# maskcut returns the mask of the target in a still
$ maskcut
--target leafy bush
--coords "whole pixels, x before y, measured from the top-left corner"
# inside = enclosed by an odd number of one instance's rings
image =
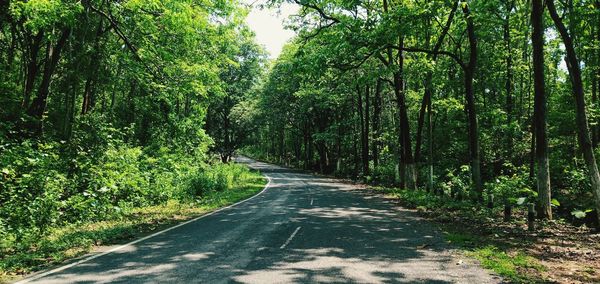
[[[195,145],[193,150],[183,147],[157,147],[153,145],[145,147],[135,146],[122,140],[125,134],[109,125],[92,127],[93,123],[82,122],[74,131],[78,134],[70,142],[44,143],[33,140],[0,144],[0,215],[0,251],[19,245],[27,245],[44,236],[50,229],[66,224],[76,224],[84,222],[118,219],[137,208],[163,204],[170,200],[201,201],[208,193],[227,191],[248,178],[249,170],[242,166],[206,162],[206,145]]]
[[[251,176],[249,170],[243,166],[235,164],[222,164],[218,163],[202,169],[190,176],[188,181],[183,190],[179,196],[180,200],[184,201],[199,200],[206,196],[212,192],[220,192],[232,189],[235,184],[245,183]]]
[[[504,203],[516,205],[521,205],[526,202],[535,202],[535,198],[537,197],[537,192],[531,188],[532,181],[529,177],[528,168],[524,166],[517,168],[507,164],[505,166],[511,174],[506,174],[496,177],[495,181],[491,182],[485,184],[485,189],[487,194],[493,194],[496,199]]]
[[[0,186],[0,218],[2,227],[0,231],[24,234],[24,230],[28,228],[34,228],[42,230],[57,223],[61,214],[61,210],[64,204],[60,198],[63,193],[66,182],[66,174],[60,171],[61,165],[60,157],[56,149],[59,145],[52,143],[48,144],[36,143],[29,140],[22,143],[5,144],[0,147],[0,169],[1,173]]]
[[[386,163],[388,164],[379,165],[378,167],[374,167],[372,173],[373,177],[373,181],[376,183],[382,184],[386,184],[390,185],[393,184],[396,179],[396,165],[392,163]]]
[[[470,167],[466,165],[462,165],[458,171],[454,170],[449,171],[446,175],[444,179],[440,182],[439,187],[445,194],[449,195],[454,198],[461,199],[467,195],[470,191],[469,190],[471,182],[470,179]]]

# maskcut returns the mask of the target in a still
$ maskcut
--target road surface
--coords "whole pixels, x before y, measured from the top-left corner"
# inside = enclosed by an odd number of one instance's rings
[[[28,283],[316,283],[497,283],[502,280],[469,261],[464,261],[450,252],[441,235],[431,224],[417,216],[414,212],[400,208],[381,198],[356,190],[355,186],[239,157],[239,162],[246,163],[264,173],[271,180],[267,189],[253,199],[112,252],[44,276]]]

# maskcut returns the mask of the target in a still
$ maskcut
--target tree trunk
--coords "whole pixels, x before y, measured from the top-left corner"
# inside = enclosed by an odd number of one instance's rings
[[[476,196],[479,201],[483,201],[483,186],[481,172],[481,162],[478,125],[474,94],[474,77],[477,64],[477,40],[473,21],[468,4],[461,7],[467,24],[467,33],[469,41],[469,61],[465,70],[464,79],[466,102],[466,106],[468,118],[469,130],[468,128],[469,138],[469,146],[471,162],[472,181]]]
[[[363,176],[369,175],[368,144],[368,121],[365,116],[366,111],[363,108],[363,103],[361,87],[357,86],[358,102],[357,110],[358,110],[360,126],[361,146],[361,158],[362,172]],[[365,94],[367,98],[369,91],[367,85]]]
[[[547,4],[550,15],[560,35],[565,46],[567,67],[570,75],[576,107],[576,122],[578,133],[578,139],[590,177],[592,190],[595,197],[595,203],[597,219],[597,224],[600,228],[600,173],[597,166],[591,140],[586,111],[585,96],[580,64],[576,54],[573,41],[562,20],[558,15],[554,4],[554,0],[548,0]]]
[[[28,46],[28,51],[25,84],[22,105],[23,108],[29,107],[30,103],[31,94],[33,90],[34,86],[39,70],[38,62],[37,58],[41,47],[41,42],[43,38],[43,32],[39,31]]]
[[[513,109],[514,107],[512,90],[513,88],[513,70],[511,37],[510,28],[510,17],[514,4],[512,0],[506,0],[505,7],[506,5],[506,18],[504,24],[504,39],[507,50],[506,61],[506,80],[505,84],[506,100],[507,126],[509,126],[507,135],[506,136],[506,157],[510,157],[513,153],[513,145],[512,130],[510,126],[513,121]]]
[[[598,78],[596,74],[596,70],[598,67],[598,61],[595,55],[595,50],[590,51],[592,52],[590,59],[592,63],[591,77],[592,105],[594,109],[598,109],[598,104],[597,83]],[[599,135],[598,130],[599,130],[598,125],[591,125],[591,131],[592,147],[597,148]],[[597,29],[593,28],[594,32]]]
[[[406,187],[409,189],[417,189],[417,177],[416,166],[413,158],[409,119],[408,116],[404,86],[403,70],[404,64],[404,58],[402,49],[404,48],[404,40],[401,36],[399,40],[399,49],[398,60],[399,70],[394,73],[394,89],[400,118],[400,133],[402,157],[401,158],[401,169],[405,169],[406,179]]]
[[[594,66],[596,70],[592,70],[592,90],[593,95],[594,105],[597,109],[599,108],[598,103],[599,103],[598,98],[600,95],[600,47],[596,47],[595,54],[596,61]],[[596,7],[596,19],[595,32],[596,42],[600,43],[600,0],[596,0],[594,4]],[[600,122],[596,119],[595,124],[592,128],[593,129],[592,142],[595,149],[600,141]]]
[[[366,176],[370,175],[370,160],[369,153],[370,147],[369,147],[370,125],[369,127],[370,119],[370,87],[367,82],[365,89],[365,103],[364,110],[365,114],[364,123],[364,134],[363,132],[364,137],[363,160],[363,167],[366,169],[365,174]]]
[[[432,113],[432,100],[429,98],[427,107],[428,141],[428,163],[429,169],[428,184],[428,188],[430,192],[435,193],[434,183],[433,178],[434,173],[433,158],[433,136]]]
[[[434,172],[433,163],[433,136],[432,113],[433,79],[433,71],[428,71],[425,78],[424,107],[426,107],[427,115],[428,137],[428,182],[427,186],[430,192],[434,192],[433,177]],[[437,60],[439,51],[450,28],[458,6],[458,1],[455,1],[441,34],[438,38],[433,48],[433,53],[430,58],[435,62]],[[422,125],[424,118],[422,118],[425,109],[422,108],[419,118],[419,128],[417,136],[417,143],[415,153],[415,160],[419,161],[420,157],[422,134]],[[428,32],[426,41],[429,47],[430,35]]]
[[[44,72],[37,96],[31,104],[28,110],[28,114],[36,118],[41,120],[46,106],[51,80],[59,60],[62,49],[66,43],[70,33],[70,29],[67,28],[62,31],[55,47],[49,41],[46,56],[46,62],[44,66]],[[40,123],[38,131],[41,130],[41,123]]]
[[[286,158],[286,154],[285,137],[285,125],[282,125],[280,129],[279,130],[278,136],[279,160],[282,161]],[[233,144],[231,148],[233,149],[236,147]]]
[[[382,80],[378,78],[376,85],[373,107],[373,123],[372,121],[373,131],[372,155],[375,168],[379,166],[379,153],[381,141],[380,142],[381,136],[381,126],[382,100]]]
[[[84,88],[84,92],[81,111],[81,115],[85,115],[86,114],[91,110],[93,102],[92,93],[92,89],[93,79],[91,74],[86,80],[85,86]]]
[[[420,161],[421,151],[423,136],[423,131],[426,113],[429,102],[431,95],[431,90],[427,87],[425,87],[425,91],[422,99],[421,104],[419,111],[417,126],[416,140],[415,149],[415,153],[414,157],[416,162],[419,163]],[[429,84],[429,79],[431,78],[426,78],[426,83],[424,84]],[[426,76],[430,75],[428,73]]]
[[[72,84],[70,86],[69,90],[65,94],[65,109],[63,125],[63,130],[62,135],[64,140],[70,141],[72,134],[72,128],[74,119],[76,95],[77,89],[79,85],[77,80],[71,79]]]
[[[304,121],[303,134],[304,154],[304,169],[309,169],[310,164],[309,147],[309,136],[308,123]]]
[[[531,21],[533,29],[532,35],[533,55],[534,89],[534,125],[536,140],[536,144],[535,155],[537,167],[536,176],[538,196],[538,216],[543,219],[552,219],[551,200],[551,193],[549,167],[547,130],[547,106],[545,90],[544,65],[544,51],[543,0],[532,0]]]

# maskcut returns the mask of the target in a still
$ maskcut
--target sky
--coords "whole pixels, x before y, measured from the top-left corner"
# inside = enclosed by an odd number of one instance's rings
[[[247,17],[246,22],[256,35],[256,40],[259,44],[263,45],[270,55],[269,58],[274,59],[278,57],[284,44],[296,34],[293,31],[284,29],[285,22],[289,15],[295,14],[298,10],[298,6],[287,3],[282,5],[281,9],[270,9],[266,8],[262,9],[258,6],[265,1],[257,0],[244,0],[245,3],[249,4],[253,4],[252,10]]]

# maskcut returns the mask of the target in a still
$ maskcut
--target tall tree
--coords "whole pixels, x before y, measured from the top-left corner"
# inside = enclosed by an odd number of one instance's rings
[[[575,100],[576,116],[576,121],[579,145],[585,161],[591,183],[592,190],[595,197],[595,204],[598,224],[600,224],[600,173],[596,161],[594,151],[591,140],[586,109],[585,96],[580,63],[576,53],[574,43],[568,30],[565,26],[561,18],[558,14],[553,0],[548,0],[547,5],[549,13],[560,35],[565,46],[566,54],[565,59],[569,73],[571,82],[573,95]]]
[[[535,155],[536,159],[536,175],[538,198],[539,215],[541,218],[552,219],[550,181],[547,130],[547,103],[545,86],[544,63],[544,28],[543,17],[544,7],[543,0],[532,0],[531,19],[531,23],[533,28],[532,35],[533,57],[534,85],[535,98],[534,107],[534,126],[536,141]]]
[[[479,126],[476,108],[474,91],[474,78],[477,67],[478,53],[478,41],[476,36],[474,23],[470,8],[467,2],[462,2],[462,9],[467,26],[466,30],[469,43],[469,58],[465,66],[464,75],[464,79],[466,106],[468,119],[469,147],[471,157],[471,169],[473,185],[477,199],[482,200],[483,196],[483,185],[481,169],[481,152],[479,138]]]

